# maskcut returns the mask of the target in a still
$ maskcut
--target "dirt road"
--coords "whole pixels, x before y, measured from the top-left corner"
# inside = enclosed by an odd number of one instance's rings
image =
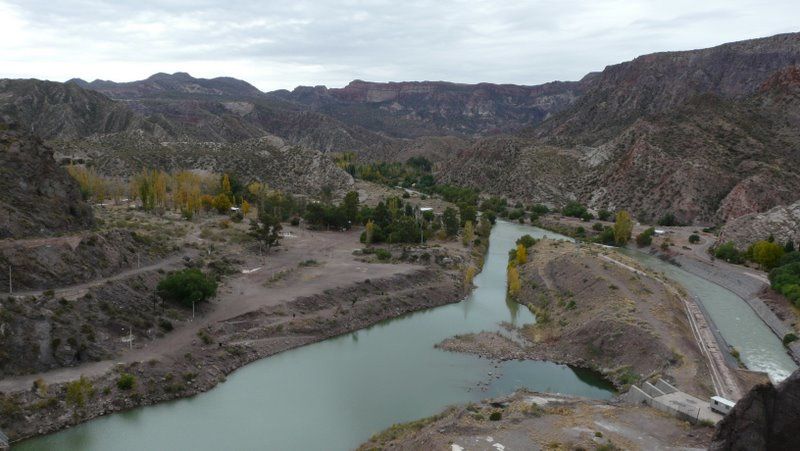
[[[357,261],[351,252],[359,246],[358,239],[360,231],[336,232],[313,232],[295,227],[287,227],[281,247],[264,257],[241,255],[245,262],[243,273],[230,278],[221,286],[215,299],[204,307],[202,314],[162,338],[142,343],[134,339],[134,348],[115,359],[89,363],[78,366],[0,380],[0,391],[10,392],[28,389],[39,378],[50,384],[78,379],[82,374],[89,377],[102,375],[116,364],[175,358],[183,354],[181,350],[198,340],[197,332],[204,327],[268,306],[277,305],[291,300],[370,279],[379,279],[412,272],[422,267],[408,264],[370,264]],[[166,268],[180,262],[182,254],[150,266],[127,271],[111,277],[55,291],[58,296],[74,294],[95,284],[102,284],[107,280],[129,277],[140,272]]]

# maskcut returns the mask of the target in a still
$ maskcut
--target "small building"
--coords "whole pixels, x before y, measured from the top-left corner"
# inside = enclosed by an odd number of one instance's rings
[[[729,413],[733,408],[735,406],[735,402],[719,396],[711,396],[710,406],[712,410],[725,415]]]

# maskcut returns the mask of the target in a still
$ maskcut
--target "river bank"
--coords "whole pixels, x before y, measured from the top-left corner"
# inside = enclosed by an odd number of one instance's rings
[[[0,395],[3,407],[3,430],[15,441],[50,433],[108,414],[192,396],[210,390],[225,380],[230,373],[250,363],[285,351],[346,334],[413,312],[460,301],[472,286],[465,286],[464,269],[468,266],[480,267],[488,245],[477,244],[467,249],[459,243],[394,250],[394,263],[377,263],[373,255],[350,255],[345,248],[338,251],[323,247],[323,255],[337,262],[343,258],[354,261],[341,267],[345,272],[360,268],[365,278],[348,283],[352,276],[340,277],[337,284],[319,283],[318,279],[328,273],[335,278],[341,264],[314,260],[303,261],[293,270],[272,271],[274,276],[260,275],[258,285],[251,283],[243,285],[236,280],[250,280],[257,274],[247,274],[233,279],[222,288],[223,296],[235,299],[238,306],[225,308],[219,305],[200,323],[187,325],[167,335],[159,346],[164,352],[153,352],[143,348],[134,351],[118,363],[93,364],[86,377],[80,367],[64,370],[65,376],[49,377],[50,383],[32,376],[0,381],[6,388]],[[245,301],[248,290],[253,289],[254,295],[269,296],[273,293],[291,293],[291,287],[300,285],[297,294],[311,292],[283,302],[251,303]],[[123,388],[118,384],[123,376],[133,381],[132,386]],[[375,279],[368,278],[371,272],[390,275]],[[82,386],[74,381],[82,377]],[[368,271],[372,266],[380,271]]]
[[[514,394],[451,408],[430,417],[395,425],[373,436],[359,447],[359,451],[378,449],[409,450],[430,449],[450,449],[454,450],[477,449],[669,449],[673,448],[698,449],[707,447],[714,429],[706,426],[693,426],[646,406],[633,406],[618,400],[599,401],[576,397],[521,390]]]
[[[514,299],[536,313],[536,323],[517,328],[506,326],[511,336],[501,336],[496,333],[469,334],[451,338],[437,345],[446,350],[472,353],[501,360],[516,359],[549,360],[598,371],[622,390],[637,382],[656,377],[663,377],[690,393],[706,396],[715,394],[705,357],[694,337],[681,300],[668,286],[636,269],[637,262],[603,248],[542,239],[528,249],[527,262],[518,266],[521,287]]]
[[[750,370],[768,373],[773,381],[778,381],[787,376],[797,367],[795,357],[800,350],[800,343],[793,343],[788,349],[780,345],[785,335],[796,327],[798,323],[792,324],[793,312],[786,313],[782,302],[774,300],[764,292],[769,290],[766,274],[749,268],[732,265],[712,259],[708,251],[715,238],[713,234],[701,231],[694,227],[658,227],[664,231],[653,238],[652,245],[645,248],[636,248],[633,244],[619,250],[685,289],[689,302],[694,304],[709,328],[728,366],[735,368],[742,362]],[[574,234],[578,227],[586,227],[580,220],[551,215],[539,225]],[[742,371],[738,371],[738,377],[746,387],[752,384],[754,378]],[[701,237],[698,243],[689,243],[689,237],[692,233]],[[637,225],[633,231],[634,235],[643,231],[648,225]],[[739,361],[733,354],[740,354]]]
[[[510,393],[520,386],[599,399],[609,398],[613,393],[607,384],[593,376],[550,362],[491,362],[471,356],[454,354],[435,349],[433,345],[446,337],[471,331],[499,329],[502,322],[521,325],[533,322],[533,317],[526,309],[504,301],[507,250],[522,234],[543,235],[540,230],[499,221],[492,231],[485,265],[474,281],[476,288],[459,302],[423,310],[378,323],[373,326],[260,359],[227,376],[226,382],[207,392],[185,399],[103,417],[58,433],[23,442],[18,447],[20,451],[58,449],[71,450],[132,450],[145,448],[216,449],[234,447],[238,449],[262,449],[267,442],[273,449],[353,449],[375,432],[395,423],[433,414],[446,406]],[[308,424],[314,424],[314,434],[308,434]],[[450,243],[458,249],[466,249],[459,243]]]
[[[260,311],[236,317],[214,327],[199,337],[195,345],[179,350],[183,357],[119,365],[105,375],[89,379],[83,405],[70,405],[59,400],[68,398],[69,383],[50,385],[44,392],[36,390],[5,394],[3,398],[6,403],[14,402],[17,406],[5,431],[14,441],[52,432],[111,413],[190,396],[209,390],[225,380],[230,373],[254,361],[292,349],[358,330],[411,312],[460,301],[464,295],[460,273],[423,269],[407,275],[362,283],[310,297],[299,298],[287,304],[283,310]],[[122,374],[131,374],[136,382],[132,389],[122,390],[116,385]]]

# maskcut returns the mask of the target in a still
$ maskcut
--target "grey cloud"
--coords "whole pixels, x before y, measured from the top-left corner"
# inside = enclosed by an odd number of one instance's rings
[[[40,0],[0,0],[0,6],[11,7],[21,18],[43,31],[42,37],[30,36],[29,48],[42,49],[64,61],[85,60],[88,66],[103,71],[95,76],[108,79],[122,65],[189,67],[203,71],[203,75],[227,75],[243,78],[264,89],[316,83],[343,84],[354,78],[376,78],[381,80],[444,79],[462,82],[490,81],[532,84],[557,79],[576,79],[593,70],[653,51],[693,48],[787,31],[800,11],[797,1],[777,1],[768,9],[745,0],[696,2],[678,0],[666,6],[666,2],[636,1],[464,1],[330,1],[264,2],[239,0],[159,1],[115,1],[77,0],[56,2]],[[76,74],[59,73],[58,61],[21,61],[17,56],[13,66],[17,72],[45,68],[47,73],[33,76],[67,79]],[[6,65],[0,49],[0,68]]]

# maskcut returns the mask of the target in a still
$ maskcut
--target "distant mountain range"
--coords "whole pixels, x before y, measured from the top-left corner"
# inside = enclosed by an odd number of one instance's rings
[[[800,34],[794,33],[722,45],[708,49],[650,54],[605,69],[574,82],[554,82],[536,86],[431,82],[374,83],[357,80],[343,88],[303,87],[264,93],[246,82],[231,78],[197,79],[185,73],[155,74],[145,80],[123,83],[74,79],[64,84],[31,80],[0,80],[0,119],[16,122],[56,145],[60,156],[102,160],[117,173],[140,152],[155,155],[160,149],[171,154],[171,165],[181,165],[179,146],[215,143],[249,153],[253,146],[234,146],[241,142],[277,142],[323,152],[355,151],[362,159],[402,161],[413,155],[424,155],[436,162],[438,180],[478,187],[483,191],[531,202],[561,203],[574,198],[596,208],[628,208],[646,221],[671,212],[684,222],[718,222],[800,199],[800,82]],[[126,156],[109,165],[109,154]]]

